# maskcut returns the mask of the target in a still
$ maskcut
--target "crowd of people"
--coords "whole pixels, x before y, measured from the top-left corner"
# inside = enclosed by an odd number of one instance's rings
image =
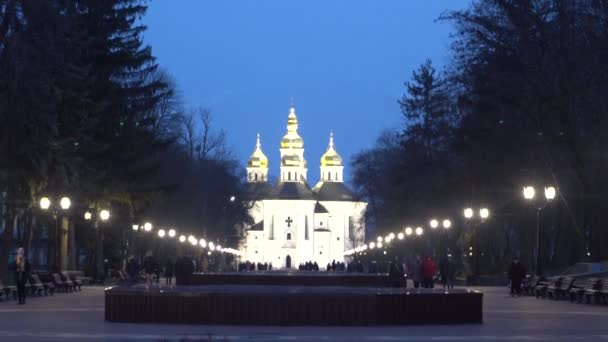
[[[161,276],[165,278],[164,285],[172,285],[174,276],[177,284],[187,282],[188,277],[192,275],[197,268],[197,263],[195,259],[187,256],[183,256],[179,258],[174,262],[171,258],[167,258],[162,265],[151,253],[147,253],[140,263],[138,257],[131,257],[127,263],[126,268],[126,272],[131,283],[135,283],[144,278],[148,287],[155,284],[160,285]]]
[[[298,268],[301,271],[319,271],[319,266],[317,262],[308,261],[303,264],[300,264]]]
[[[342,262],[336,262],[334,259],[332,262],[327,264],[326,271],[342,271],[342,272],[346,270],[346,267],[344,263]]]
[[[261,262],[256,263],[248,261],[244,262],[242,262],[238,264],[238,272],[255,271],[272,271],[272,263],[259,263]]]

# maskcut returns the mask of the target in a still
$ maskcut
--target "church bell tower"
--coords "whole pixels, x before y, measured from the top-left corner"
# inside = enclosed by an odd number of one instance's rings
[[[261,149],[260,135],[258,132],[257,137],[256,146],[254,151],[250,157],[247,164],[247,179],[249,183],[263,182],[267,182],[268,170],[268,159]]]
[[[281,166],[281,182],[305,182],[307,178],[307,168],[306,161],[304,158],[304,144],[303,140],[298,133],[298,122],[295,109],[292,104],[288,117],[287,128],[287,133],[282,139],[280,144]]]
[[[329,144],[326,152],[322,156],[320,162],[320,180],[323,182],[343,182],[343,168],[344,168],[341,156],[339,155],[334,146],[334,139],[333,132],[334,131],[330,132]]]

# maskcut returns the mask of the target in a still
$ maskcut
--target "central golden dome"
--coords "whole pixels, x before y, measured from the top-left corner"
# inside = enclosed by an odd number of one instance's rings
[[[295,108],[291,106],[290,111],[288,118],[287,127],[287,133],[282,139],[280,143],[281,148],[286,148],[303,149],[304,145],[303,139],[299,135],[297,131],[298,127],[298,123],[296,115]]]

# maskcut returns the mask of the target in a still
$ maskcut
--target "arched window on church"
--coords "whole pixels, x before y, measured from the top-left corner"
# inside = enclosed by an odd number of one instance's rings
[[[252,181],[252,173],[249,173],[248,177],[250,181],[251,179]]]
[[[328,172],[328,180],[332,181],[331,180],[331,174],[332,173]]]
[[[336,171],[335,176],[335,180],[338,181],[339,181],[338,177],[338,173]]]
[[[258,179],[258,174],[256,173],[254,177],[256,182]]]
[[[298,175],[296,171],[295,173],[294,180],[298,181],[296,180],[298,180]]]
[[[291,172],[288,172],[288,180],[291,181]]]
[[[292,236],[291,233],[287,233],[286,240],[291,240]]]
[[[262,173],[261,177],[261,181],[264,181],[264,176]]]

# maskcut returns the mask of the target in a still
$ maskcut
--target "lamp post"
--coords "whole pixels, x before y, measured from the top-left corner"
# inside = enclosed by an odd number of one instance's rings
[[[540,247],[540,213],[549,203],[553,201],[556,195],[556,190],[554,186],[549,186],[544,188],[544,201],[536,201],[536,237],[535,260],[535,274],[538,276],[542,275],[542,269]],[[532,186],[525,186],[523,189],[523,195],[525,199],[530,202],[533,202],[536,196],[536,189]]]
[[[96,233],[97,237],[96,241],[97,257],[96,269],[97,273],[97,278],[99,283],[103,283],[105,277],[104,272],[103,242],[103,230],[99,226],[100,221],[105,223],[110,217],[110,212],[105,209],[101,209],[94,218],[92,212],[86,212],[84,215],[85,220],[89,221],[94,219],[93,223]]]
[[[48,197],[42,197],[39,202],[39,206],[43,211],[51,213],[53,217],[55,225],[54,246],[54,260],[53,265],[55,270],[59,270],[59,266],[58,262],[59,258],[59,245],[58,222],[58,218],[60,211],[66,212],[71,206],[71,201],[69,197],[64,196],[60,199],[58,207],[53,205],[51,201]]]
[[[475,216],[475,211],[471,208],[466,208],[463,213],[466,220],[470,222],[476,219],[473,223],[474,245],[474,251],[473,249],[474,257],[474,279],[477,284],[479,280],[479,254],[480,254],[478,246],[478,236],[477,232],[479,224],[483,223],[488,218],[490,214],[489,209],[485,208],[479,209],[478,220]]]

